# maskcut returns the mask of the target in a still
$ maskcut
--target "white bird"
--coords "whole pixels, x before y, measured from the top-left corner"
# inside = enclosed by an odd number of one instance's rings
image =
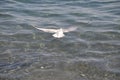
[[[61,29],[63,28],[57,29],[48,29],[42,28],[38,28],[34,26],[32,26],[39,30],[50,33],[54,33],[52,36],[56,38],[61,38],[65,36],[65,34],[63,34],[71,31],[74,31],[78,28],[76,27],[71,27],[67,29]]]

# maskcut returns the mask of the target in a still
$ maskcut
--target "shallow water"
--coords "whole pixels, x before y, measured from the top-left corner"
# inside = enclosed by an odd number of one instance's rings
[[[120,80],[120,0],[4,0],[0,2],[0,80]],[[58,39],[53,38],[51,34],[45,33],[34,28],[33,25],[38,27],[47,28],[68,28],[72,26],[79,27],[75,32],[66,33],[64,38]]]

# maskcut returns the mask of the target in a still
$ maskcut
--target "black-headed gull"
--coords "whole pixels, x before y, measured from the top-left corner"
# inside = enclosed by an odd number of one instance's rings
[[[71,32],[69,31],[74,31],[78,28],[76,27],[71,27],[67,29],[61,29],[63,28],[57,29],[48,29],[42,28],[38,28],[34,26],[32,26],[39,30],[50,33],[54,33],[52,36],[56,38],[61,38],[65,36],[64,33]]]

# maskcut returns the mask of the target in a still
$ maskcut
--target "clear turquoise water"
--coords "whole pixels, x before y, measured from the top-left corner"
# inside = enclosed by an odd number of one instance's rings
[[[120,80],[120,0],[1,0],[0,3],[0,80]],[[60,39],[56,39],[52,37],[52,34],[45,33],[34,28],[32,25],[39,27],[46,28],[67,28],[72,26],[78,27],[77,31],[67,33],[65,37]]]

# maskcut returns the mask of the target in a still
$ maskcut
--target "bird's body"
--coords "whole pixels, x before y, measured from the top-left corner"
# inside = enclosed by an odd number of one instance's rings
[[[63,29],[61,28],[59,29],[58,29],[56,33],[52,35],[53,37],[60,38],[65,36],[63,32]]]
[[[64,33],[76,30],[77,28],[78,27],[73,27],[66,29],[61,29],[63,28],[57,29],[49,29],[39,28],[35,27],[36,29],[46,32],[50,33],[54,33],[52,36],[56,38],[61,38],[65,36]]]

